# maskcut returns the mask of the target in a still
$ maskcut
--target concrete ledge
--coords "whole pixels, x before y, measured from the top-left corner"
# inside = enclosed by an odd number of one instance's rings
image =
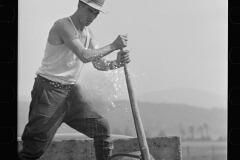
[[[45,153],[39,160],[95,160],[95,155],[94,151],[93,140],[89,138],[83,139],[69,139],[69,138],[62,140],[57,140],[55,138]],[[147,138],[150,153],[154,158],[156,160],[181,160],[181,156],[180,137],[153,137],[151,138]],[[122,153],[128,153],[132,152],[139,151],[138,141],[137,138],[132,138],[121,136],[113,136],[112,139],[114,146],[113,154]],[[18,143],[18,150],[20,151],[22,148],[22,142],[19,138]]]

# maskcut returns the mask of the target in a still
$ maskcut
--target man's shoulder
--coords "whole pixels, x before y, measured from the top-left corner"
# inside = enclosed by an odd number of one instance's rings
[[[66,17],[67,18],[62,18],[55,21],[54,23],[54,27],[61,27],[66,26],[70,26],[71,23],[70,22],[68,18]]]
[[[55,21],[53,26],[51,30],[53,31],[60,32],[66,32],[67,30],[67,32],[71,31],[70,32],[74,31],[74,29],[71,24],[71,23],[67,17],[66,18],[62,18],[57,20],[58,21]]]
[[[58,43],[60,40],[62,44],[62,40],[65,36],[66,39],[66,37],[72,39],[76,38],[75,35],[75,31],[71,23],[71,22],[67,21],[70,19],[66,18],[61,18],[63,19],[59,19],[54,22],[54,24],[51,29],[49,33],[48,41],[55,41],[52,43],[55,43],[57,38],[57,43]]]

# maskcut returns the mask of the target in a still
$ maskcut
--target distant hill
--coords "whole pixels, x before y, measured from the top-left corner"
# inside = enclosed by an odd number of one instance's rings
[[[154,136],[158,135],[163,131],[168,135],[181,135],[179,130],[180,124],[187,134],[190,126],[194,126],[195,130],[195,135],[200,137],[199,128],[205,124],[207,125],[209,134],[214,137],[217,136],[226,136],[227,126],[227,110],[214,108],[215,109],[208,109],[190,106],[191,105],[168,103],[158,103],[140,102],[139,100],[138,105],[144,127],[149,136]],[[118,130],[126,132],[126,129],[130,130],[133,136],[135,132],[134,125],[130,105],[128,101],[121,101],[115,102],[116,108],[111,108],[107,115],[106,115],[111,122],[112,126],[117,126]],[[129,128],[125,128],[127,124]],[[120,127],[124,125],[125,127]],[[122,134],[121,132],[118,134]]]
[[[156,103],[144,102],[138,101],[138,105],[141,117],[146,134],[148,136],[168,135],[180,135],[180,126],[185,132],[187,137],[189,134],[189,127],[192,126],[194,127],[194,132],[195,136],[199,136],[202,134],[208,134],[213,137],[226,136],[227,132],[227,110],[223,109],[213,108],[215,109],[209,109],[191,106],[192,105],[169,103]],[[112,134],[116,134],[123,135],[132,136],[136,137],[135,129],[132,114],[130,105],[129,101],[122,100],[120,101],[115,101],[114,105],[104,106],[106,107],[100,106],[100,111],[109,121],[111,128]],[[28,101],[23,101],[18,103],[18,137],[22,134],[24,126],[27,122],[28,109],[29,103]],[[63,124],[59,129],[57,133],[77,133],[76,131],[67,126],[68,125]],[[206,130],[200,130],[205,123]]]
[[[186,89],[179,88],[181,89],[171,89],[153,92],[148,93],[138,96],[137,99],[143,102],[154,102],[159,103],[163,102],[172,103],[181,103],[194,106],[208,108],[222,108],[226,109],[227,107],[227,95],[226,93],[226,97],[212,93],[198,90],[194,89]]]

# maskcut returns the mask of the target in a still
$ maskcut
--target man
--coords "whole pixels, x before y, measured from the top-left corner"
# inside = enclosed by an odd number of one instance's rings
[[[113,145],[109,138],[109,126],[108,121],[99,114],[89,102],[85,101],[82,95],[81,85],[75,84],[79,76],[84,63],[92,62],[93,66],[98,70],[105,71],[122,67],[124,63],[130,63],[129,51],[121,49],[127,46],[127,35],[120,35],[110,44],[98,49],[95,45],[94,41],[94,37],[88,26],[92,23],[99,13],[105,11],[101,8],[105,0],[80,0],[78,4],[78,9],[72,16],[56,21],[50,31],[47,41],[44,57],[42,61],[42,65],[37,72],[37,76],[31,93],[32,99],[29,112],[29,121],[25,127],[22,137],[23,144],[23,148],[19,154],[20,159],[25,160],[35,160],[42,156],[51,142],[58,128],[63,122],[78,131],[94,139],[94,145],[97,160],[105,160],[110,156]],[[112,61],[101,58],[116,50],[121,50],[118,54],[116,60]]]

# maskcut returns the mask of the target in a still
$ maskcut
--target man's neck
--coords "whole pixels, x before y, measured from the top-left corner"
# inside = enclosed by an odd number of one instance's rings
[[[75,26],[78,31],[82,32],[85,26],[82,25],[79,21],[78,17],[76,13],[75,13],[71,16],[70,16]]]

